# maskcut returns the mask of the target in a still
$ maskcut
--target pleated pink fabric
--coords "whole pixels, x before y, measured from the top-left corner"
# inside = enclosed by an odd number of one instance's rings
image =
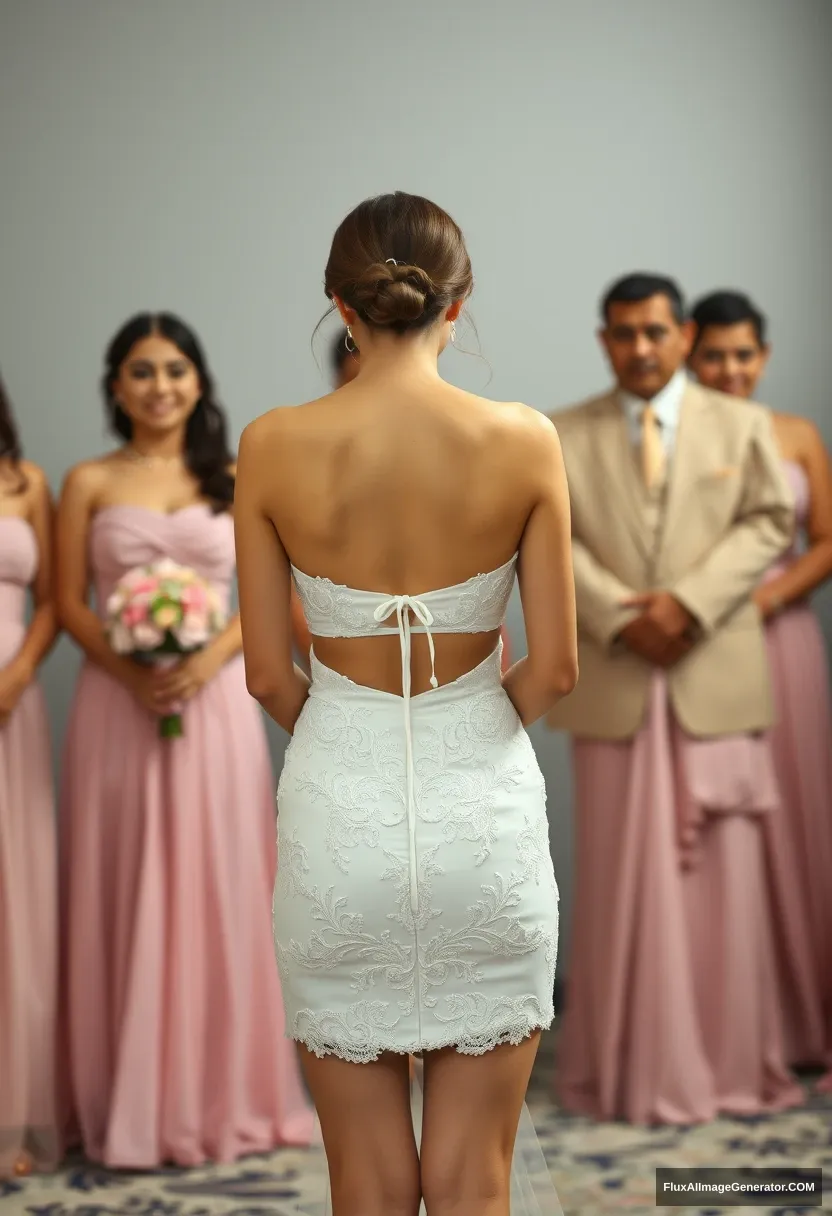
[[[801,1104],[804,1094],[785,1067],[761,823],[778,809],[778,795],[766,740],[747,736],[696,741],[684,734],[672,715],[664,674],[653,676],[647,721],[632,742],[576,740],[574,747],[576,798],[576,890],[566,1003],[559,1046],[557,1090],[564,1107],[601,1120],[622,1119],[635,1123],[689,1124],[711,1120],[720,1112],[747,1115]]]
[[[10,1174],[19,1158],[35,1169],[52,1169],[60,1155],[55,1093],[57,940],[57,855],[50,738],[44,698],[39,684],[27,688],[6,724],[0,727],[0,1177]],[[24,639],[27,590],[36,573],[39,557],[35,534],[26,520],[0,516],[0,668],[5,666],[16,656]]]
[[[776,945],[788,1059],[793,1063],[832,1063],[832,717],[826,649],[818,620],[808,603],[796,603],[770,620],[766,632],[777,716],[771,735],[772,752],[783,799],[783,813],[766,823],[766,841],[776,921]],[[795,462],[785,462],[785,471],[794,490],[798,528],[806,526],[809,509],[809,483],[803,468]],[[768,578],[776,578],[794,557],[796,549],[769,572]]]
[[[302,1089],[294,1046],[283,1038],[284,1019],[271,935],[271,899],[276,866],[276,814],[271,769],[260,711],[245,689],[242,659],[237,657],[184,708],[184,738],[160,740],[156,719],[143,710],[123,687],[94,664],[85,664],[77,686],[66,746],[62,800],[65,853],[65,988],[69,1098],[87,1155],[112,1167],[151,1168],[168,1161],[188,1167],[207,1160],[226,1161],[283,1144],[308,1144],[314,1123]],[[167,516],[130,506],[103,509],[93,520],[90,556],[102,605],[117,578],[129,568],[166,556],[196,569],[228,594],[234,566],[233,523],[199,504]]]

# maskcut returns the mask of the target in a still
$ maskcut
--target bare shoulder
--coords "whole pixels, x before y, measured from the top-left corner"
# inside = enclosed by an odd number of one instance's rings
[[[93,501],[105,486],[113,473],[116,460],[113,454],[107,455],[83,461],[71,467],[65,476],[62,489],[63,495],[70,495],[75,499]]]
[[[555,423],[550,417],[535,408],[519,403],[509,403],[498,407],[505,432],[498,439],[501,466],[505,464],[507,459],[526,484],[549,487],[560,478],[563,467],[563,459],[560,440]]]
[[[546,447],[559,446],[557,434],[552,421],[545,414],[534,408],[519,402],[492,402],[479,399],[485,408],[490,423],[492,437],[504,453],[508,448],[523,454],[524,458]]]
[[[559,450],[560,446],[556,421],[542,412],[532,407],[516,403],[512,408],[516,411],[516,424],[520,434],[538,450],[542,444],[550,450]]]
[[[789,449],[799,457],[809,457],[826,449],[824,438],[818,426],[810,419],[801,416],[779,413],[775,413],[774,418],[775,426],[779,435],[783,436],[784,440],[788,442]]]
[[[267,451],[272,452],[276,444],[280,447],[302,429],[308,418],[308,411],[319,402],[311,402],[303,405],[275,407],[248,423],[241,435],[239,449],[240,456],[245,456],[247,462],[258,454]]]
[[[45,472],[40,466],[29,460],[25,459],[21,459],[18,466],[20,472],[25,478],[29,486],[33,490],[40,493],[48,487],[48,482]]]
[[[40,468],[26,459],[13,460],[9,457],[4,456],[0,458],[0,495],[4,496],[7,494],[33,501],[42,495],[46,483],[44,474]]]
[[[25,483],[25,494],[31,509],[35,509],[51,503],[51,490],[48,479],[43,469],[32,461],[22,459],[19,463],[19,471]]]
[[[492,403],[495,411],[495,415],[503,420],[505,424],[519,435],[538,436],[552,432],[554,428],[551,419],[545,414],[535,408],[519,402],[508,402],[504,403]]]
[[[244,476],[253,471],[255,472],[268,461],[271,453],[275,451],[280,453],[283,445],[279,442],[282,426],[281,416],[285,411],[281,409],[275,409],[254,419],[243,428],[238,445],[237,460],[234,466],[234,477],[238,478],[240,464]]]

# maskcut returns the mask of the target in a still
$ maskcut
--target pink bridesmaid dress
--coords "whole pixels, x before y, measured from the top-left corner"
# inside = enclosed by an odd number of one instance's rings
[[[246,691],[242,657],[236,657],[184,707],[184,737],[166,740],[159,738],[157,720],[99,666],[86,662],[78,679],[66,746],[61,808],[65,843],[65,990],[69,1096],[87,1156],[113,1167],[153,1168],[166,1161],[189,1167],[210,1160],[224,1162],[281,1145],[309,1144],[314,1122],[302,1088],[294,1046],[283,1038],[284,1017],[272,941],[271,900],[276,868],[276,815],[272,773],[260,710]],[[195,569],[229,596],[235,561],[232,517],[198,503],[168,515],[130,505],[104,507],[91,521],[90,556],[99,607],[126,570],[166,556]]]
[[[50,739],[44,696],[35,682],[26,689],[6,724],[0,727],[0,1177],[10,1175],[21,1157],[38,1169],[53,1169],[60,1155],[55,1096],[56,986],[57,964],[57,854]],[[28,588],[36,573],[39,557],[36,537],[28,522],[19,517],[0,517],[0,667],[8,664],[19,650],[26,633],[25,612]]]
[[[733,736],[699,739],[685,734],[672,714],[664,672],[655,671],[646,721],[632,742],[575,740],[573,753],[576,794],[576,890],[566,1005],[561,1024],[556,1085],[563,1106],[599,1120],[623,1119],[637,1124],[695,1124],[724,1114],[755,1115],[803,1104],[805,1094],[786,1068],[762,825],[779,811],[779,796],[768,741],[763,737]]]
[[[832,1062],[832,717],[826,649],[819,623],[808,602],[794,603],[769,621],[766,632],[778,719],[771,733],[772,752],[783,801],[783,813],[767,821],[767,848],[777,924],[778,961],[788,1056],[792,1063]],[[807,477],[801,465],[787,460],[785,470],[794,492],[798,528],[804,528],[808,519],[810,491]],[[769,571],[768,579],[777,578],[794,558],[794,550]]]

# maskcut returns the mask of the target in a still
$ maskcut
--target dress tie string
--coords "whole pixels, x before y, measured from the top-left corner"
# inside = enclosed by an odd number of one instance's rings
[[[418,890],[413,746],[411,712],[411,664],[412,648],[411,613],[424,628],[428,643],[431,661],[430,686],[435,689],[439,686],[435,672],[435,648],[431,630],[434,618],[426,604],[417,598],[406,595],[396,595],[387,599],[374,610],[374,619],[379,623],[386,620],[395,610],[400,642],[402,669],[402,687],[405,723],[407,799],[407,816],[409,836],[410,866],[410,898],[411,910],[415,916],[418,910]]]

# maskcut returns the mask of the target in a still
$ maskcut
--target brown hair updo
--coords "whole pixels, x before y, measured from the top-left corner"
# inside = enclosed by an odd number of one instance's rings
[[[461,229],[443,209],[423,197],[397,192],[365,200],[342,221],[335,233],[325,273],[325,291],[330,298],[335,294],[370,327],[390,329],[399,334],[428,328],[454,301],[468,298],[474,286],[471,266]]]

